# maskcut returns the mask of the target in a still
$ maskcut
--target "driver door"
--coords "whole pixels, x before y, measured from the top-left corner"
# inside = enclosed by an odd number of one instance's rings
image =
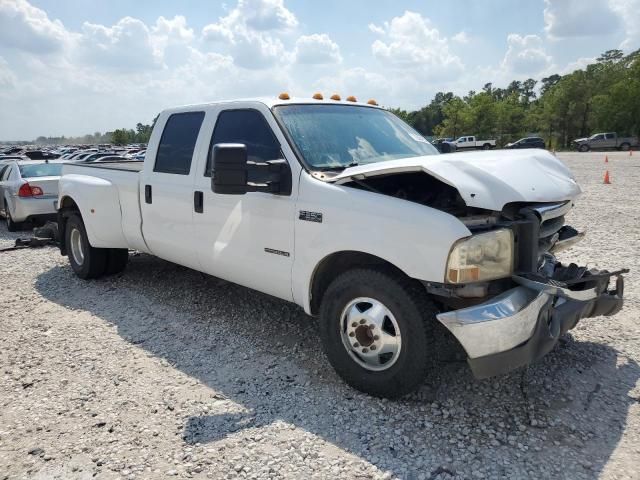
[[[261,192],[250,192],[243,195],[217,194],[211,190],[211,153],[214,145],[220,143],[241,143],[247,146],[248,160],[259,162],[284,158],[281,146],[285,141],[270,111],[265,107],[256,105],[251,108],[223,107],[206,127],[210,138],[207,160],[196,174],[194,199],[200,198],[194,204],[193,220],[197,255],[202,270],[212,275],[288,300],[292,300],[291,274],[294,257],[294,231],[295,205],[297,194],[297,169],[292,165],[292,194],[288,196]]]

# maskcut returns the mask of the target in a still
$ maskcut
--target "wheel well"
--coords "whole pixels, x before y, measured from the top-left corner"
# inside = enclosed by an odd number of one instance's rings
[[[67,252],[66,247],[66,236],[65,234],[67,219],[71,212],[76,212],[80,213],[80,209],[76,203],[71,197],[66,196],[61,199],[58,212],[58,238],[61,254],[66,255]]]
[[[379,257],[366,253],[355,251],[344,251],[334,253],[326,257],[319,263],[314,272],[311,284],[310,293],[310,310],[313,315],[317,315],[323,297],[330,283],[339,275],[354,268],[367,267],[375,267],[388,269],[393,271],[398,274],[407,277],[404,272],[389,262]]]
[[[70,197],[63,197],[63,198],[59,206],[60,209],[72,210],[76,210],[79,211],[79,208],[74,200]]]

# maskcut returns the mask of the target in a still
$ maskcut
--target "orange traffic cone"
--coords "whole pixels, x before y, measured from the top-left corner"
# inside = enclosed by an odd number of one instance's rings
[[[630,158],[631,157],[633,152],[632,148],[630,148],[629,153]]]
[[[605,163],[608,163],[608,157],[606,154],[605,159]]]
[[[606,170],[605,173],[604,180],[604,184],[611,184],[610,177],[608,170]]]

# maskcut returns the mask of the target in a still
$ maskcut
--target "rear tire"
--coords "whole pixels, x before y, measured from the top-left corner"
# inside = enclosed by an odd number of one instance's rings
[[[490,144],[484,144],[482,148],[484,149],[482,150],[488,150],[492,147],[491,146]]]
[[[7,229],[10,232],[14,232],[18,231],[20,227],[20,223],[14,222],[11,216],[8,205],[5,200],[5,217]]]
[[[342,274],[331,283],[323,297],[320,309],[320,336],[329,361],[337,373],[351,386],[363,392],[380,397],[399,398],[417,389],[425,381],[429,359],[433,352],[431,346],[433,341],[432,328],[436,310],[426,295],[425,291],[408,279],[392,272],[370,269],[355,269]],[[365,319],[369,317],[375,317],[374,306],[381,312],[382,325]],[[397,347],[388,348],[394,342]]]
[[[91,279],[100,277],[106,272],[108,253],[108,249],[95,248],[90,245],[84,224],[79,215],[71,215],[67,221],[65,231],[65,243],[67,247],[68,257],[72,268],[78,277],[85,279]]]
[[[623,151],[628,151],[630,147],[631,146],[627,143],[624,143],[620,145],[620,150]]]
[[[125,269],[129,259],[129,254],[128,249],[117,249],[108,249],[107,258],[106,274],[111,275],[116,274],[121,272]]]

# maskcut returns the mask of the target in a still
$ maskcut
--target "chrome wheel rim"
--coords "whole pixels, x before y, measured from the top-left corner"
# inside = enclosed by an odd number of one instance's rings
[[[73,228],[70,234],[70,247],[72,255],[77,265],[82,265],[84,261],[84,255],[81,234],[77,228]]]
[[[365,297],[360,297],[349,302],[342,312],[340,319],[340,332],[343,345],[353,360],[362,367],[371,371],[383,371],[389,369],[398,359],[402,345],[400,329],[395,318],[389,309],[382,303],[376,299]]]

